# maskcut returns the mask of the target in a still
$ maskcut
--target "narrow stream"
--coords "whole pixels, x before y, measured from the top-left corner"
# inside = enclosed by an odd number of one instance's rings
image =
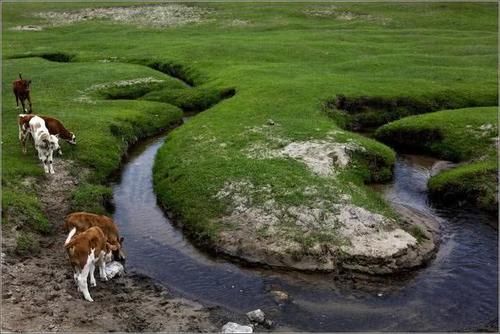
[[[368,284],[355,281],[337,281],[333,275],[309,274],[247,268],[208,256],[192,246],[157,206],[152,184],[152,169],[155,155],[166,137],[156,137],[133,149],[123,170],[120,182],[114,188],[114,198],[116,209],[114,216],[125,239],[128,269],[147,275],[182,295],[210,305],[219,305],[243,313],[260,307],[278,325],[277,330],[328,331],[439,331],[475,330],[485,327],[496,328],[498,316],[498,234],[489,217],[468,211],[435,211],[427,204],[426,183],[435,160],[411,156],[400,156],[396,165],[394,183],[384,187],[383,192],[388,199],[437,216],[442,223],[442,243],[435,259],[426,267],[406,276],[374,279]],[[285,291],[289,296],[289,300],[281,304],[274,300],[271,290]]]

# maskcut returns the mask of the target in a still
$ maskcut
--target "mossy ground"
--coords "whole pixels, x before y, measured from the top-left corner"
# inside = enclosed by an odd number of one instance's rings
[[[9,83],[20,73],[33,80],[32,96],[35,112],[57,117],[79,137],[77,147],[62,146],[66,157],[91,170],[85,185],[76,196],[79,208],[96,208],[98,188],[119,165],[121,157],[129,143],[154,132],[180,117],[181,109],[212,107],[172,133],[158,155],[154,173],[155,188],[160,202],[180,216],[185,226],[200,239],[209,240],[222,225],[216,223],[228,210],[227,205],[214,197],[225,183],[245,179],[258,187],[270,185],[277,202],[289,205],[314,201],[302,192],[308,187],[317,189],[316,198],[336,199],[343,194],[350,195],[354,204],[391,216],[391,211],[379,197],[366,189],[364,182],[388,179],[395,154],[391,149],[375,141],[343,130],[322,111],[323,103],[340,94],[347,96],[401,96],[416,97],[447,91],[470,97],[479,105],[488,105],[497,92],[497,21],[496,4],[413,4],[409,3],[349,4],[234,4],[202,3],[190,5],[210,9],[205,22],[177,27],[162,28],[121,24],[103,20],[92,20],[64,26],[49,26],[40,31],[10,31],[10,27],[22,24],[48,24],[44,19],[33,16],[36,12],[50,10],[68,10],[101,5],[88,3],[20,3],[3,5],[3,178],[4,189],[15,193],[26,176],[42,177],[42,171],[32,151],[24,157],[17,142],[16,115]],[[365,148],[364,155],[356,151],[353,162],[335,177],[327,178],[314,175],[299,161],[284,158],[256,159],[245,153],[255,143],[272,150],[281,148],[287,143],[326,139],[342,143],[351,141]],[[94,85],[137,78],[163,79],[164,89],[146,89],[130,92],[109,92],[108,98],[137,98],[137,100],[104,100],[87,90]],[[235,89],[236,95],[215,105],[211,101],[224,95],[227,89]],[[30,56],[63,53],[72,57],[52,57],[56,62]],[[162,73],[173,70],[176,80]],[[182,87],[179,78],[193,88]],[[181,64],[163,68],[159,64]],[[8,59],[22,55],[28,58]]]

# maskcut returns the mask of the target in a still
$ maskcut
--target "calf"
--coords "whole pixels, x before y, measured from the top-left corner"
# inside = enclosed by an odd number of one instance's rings
[[[103,232],[106,238],[109,248],[112,251],[114,259],[121,262],[125,261],[125,256],[122,249],[124,238],[119,236],[118,228],[112,219],[106,216],[83,212],[77,212],[67,215],[65,219],[64,227],[69,233],[65,243],[69,243],[73,236],[95,226],[99,227]]]
[[[76,136],[72,132],[68,131],[60,121],[54,118],[45,116],[40,116],[45,122],[45,124],[50,134],[62,139],[73,145],[76,144]],[[26,153],[26,141],[28,137],[29,133],[29,121],[36,115],[26,114],[19,114],[18,117],[19,135],[19,139],[23,146],[23,152]],[[59,147],[58,153],[61,155],[63,153]]]
[[[94,276],[95,266],[97,263],[101,279],[107,281],[105,269],[105,263],[110,261],[111,253],[107,247],[106,238],[103,232],[99,227],[95,226],[90,228],[83,232],[73,237],[70,241],[65,243],[65,248],[68,254],[70,263],[74,271],[74,279],[77,284],[78,290],[82,292],[86,300],[91,302],[93,301],[88,290],[87,279],[90,273],[90,286],[96,286],[96,281]]]
[[[51,137],[43,119],[37,116],[33,116],[29,122],[29,128],[34,140],[35,146],[38,153],[38,156],[44,167],[45,172],[48,173],[54,174],[53,163],[53,151],[58,147],[57,138],[55,138],[57,142],[54,142],[54,137]]]
[[[28,100],[29,106],[29,113],[33,113],[32,105],[30,97],[30,88],[31,80],[26,80],[22,79],[21,73],[19,73],[19,79],[14,81],[13,82],[13,92],[16,98],[16,106],[18,109],[20,101],[24,112],[28,112],[28,111],[25,106],[25,100]]]

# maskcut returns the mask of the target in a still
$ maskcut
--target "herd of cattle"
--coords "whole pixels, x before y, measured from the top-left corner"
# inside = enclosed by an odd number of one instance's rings
[[[93,301],[89,293],[87,281],[90,276],[90,286],[96,286],[96,281],[94,275],[96,265],[98,266],[101,279],[105,281],[108,279],[106,271],[106,263],[113,260],[123,262],[125,258],[122,248],[123,240],[119,235],[118,229],[114,221],[110,217],[84,212],[74,212],[65,217],[64,227],[69,233],[64,245],[68,255],[70,263],[74,271],[74,279],[79,291],[83,293],[84,298],[89,301]],[[16,104],[19,108],[19,100],[26,114],[18,114],[19,139],[23,147],[23,153],[26,153],[26,143],[29,137],[33,138],[35,148],[46,173],[54,174],[53,163],[53,151],[62,154],[58,139],[62,139],[75,146],[76,142],[76,136],[66,129],[60,121],[51,117],[33,115],[30,94],[30,86],[31,80],[23,80],[20,73],[19,78],[13,82],[13,90],[16,97]],[[29,102],[29,113],[25,106],[25,99]]]

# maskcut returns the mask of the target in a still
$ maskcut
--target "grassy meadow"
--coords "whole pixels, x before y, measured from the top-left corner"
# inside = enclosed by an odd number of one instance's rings
[[[75,12],[84,8],[106,6],[98,3],[7,3],[3,5],[2,132],[3,192],[4,224],[20,218],[28,231],[49,232],[57,222],[50,222],[43,216],[33,183],[25,182],[27,177],[44,178],[33,148],[23,155],[17,138],[16,111],[10,83],[21,73],[32,80],[32,100],[35,113],[57,117],[76,135],[78,144],[74,147],[62,143],[63,158],[75,161],[74,173],[82,178],[73,196],[73,207],[80,210],[103,211],[103,200],[110,196],[108,178],[118,167],[129,144],[179,121],[183,112],[206,110],[172,132],[157,156],[154,171],[155,188],[159,201],[176,215],[194,238],[208,244],[213,243],[220,231],[235,228],[221,220],[235,205],[217,195],[226,187],[237,182],[250,185],[242,194],[251,204],[260,205],[272,199],[277,207],[314,206],[319,202],[338,203],[347,197],[352,204],[388,216],[395,214],[365,183],[389,180],[396,153],[383,144],[345,129],[344,118],[325,113],[325,104],[338,96],[417,100],[434,105],[424,112],[448,108],[446,103],[436,105],[433,101],[454,101],[451,107],[497,106],[497,5],[493,3],[474,4],[462,3],[317,3],[199,3],[186,5],[200,10],[199,21],[182,25],[160,26],[103,19],[75,19],[71,16],[55,15],[50,20],[39,16],[40,12]],[[289,144],[322,141],[353,145],[351,162],[332,177],[317,176],[300,160],[275,155]],[[287,224],[280,235],[307,246],[317,241],[335,240],[335,233],[320,231],[306,234]],[[41,26],[41,31],[11,29],[23,25]],[[270,232],[263,228],[257,231],[264,239]],[[411,114],[399,108],[399,117]]]

